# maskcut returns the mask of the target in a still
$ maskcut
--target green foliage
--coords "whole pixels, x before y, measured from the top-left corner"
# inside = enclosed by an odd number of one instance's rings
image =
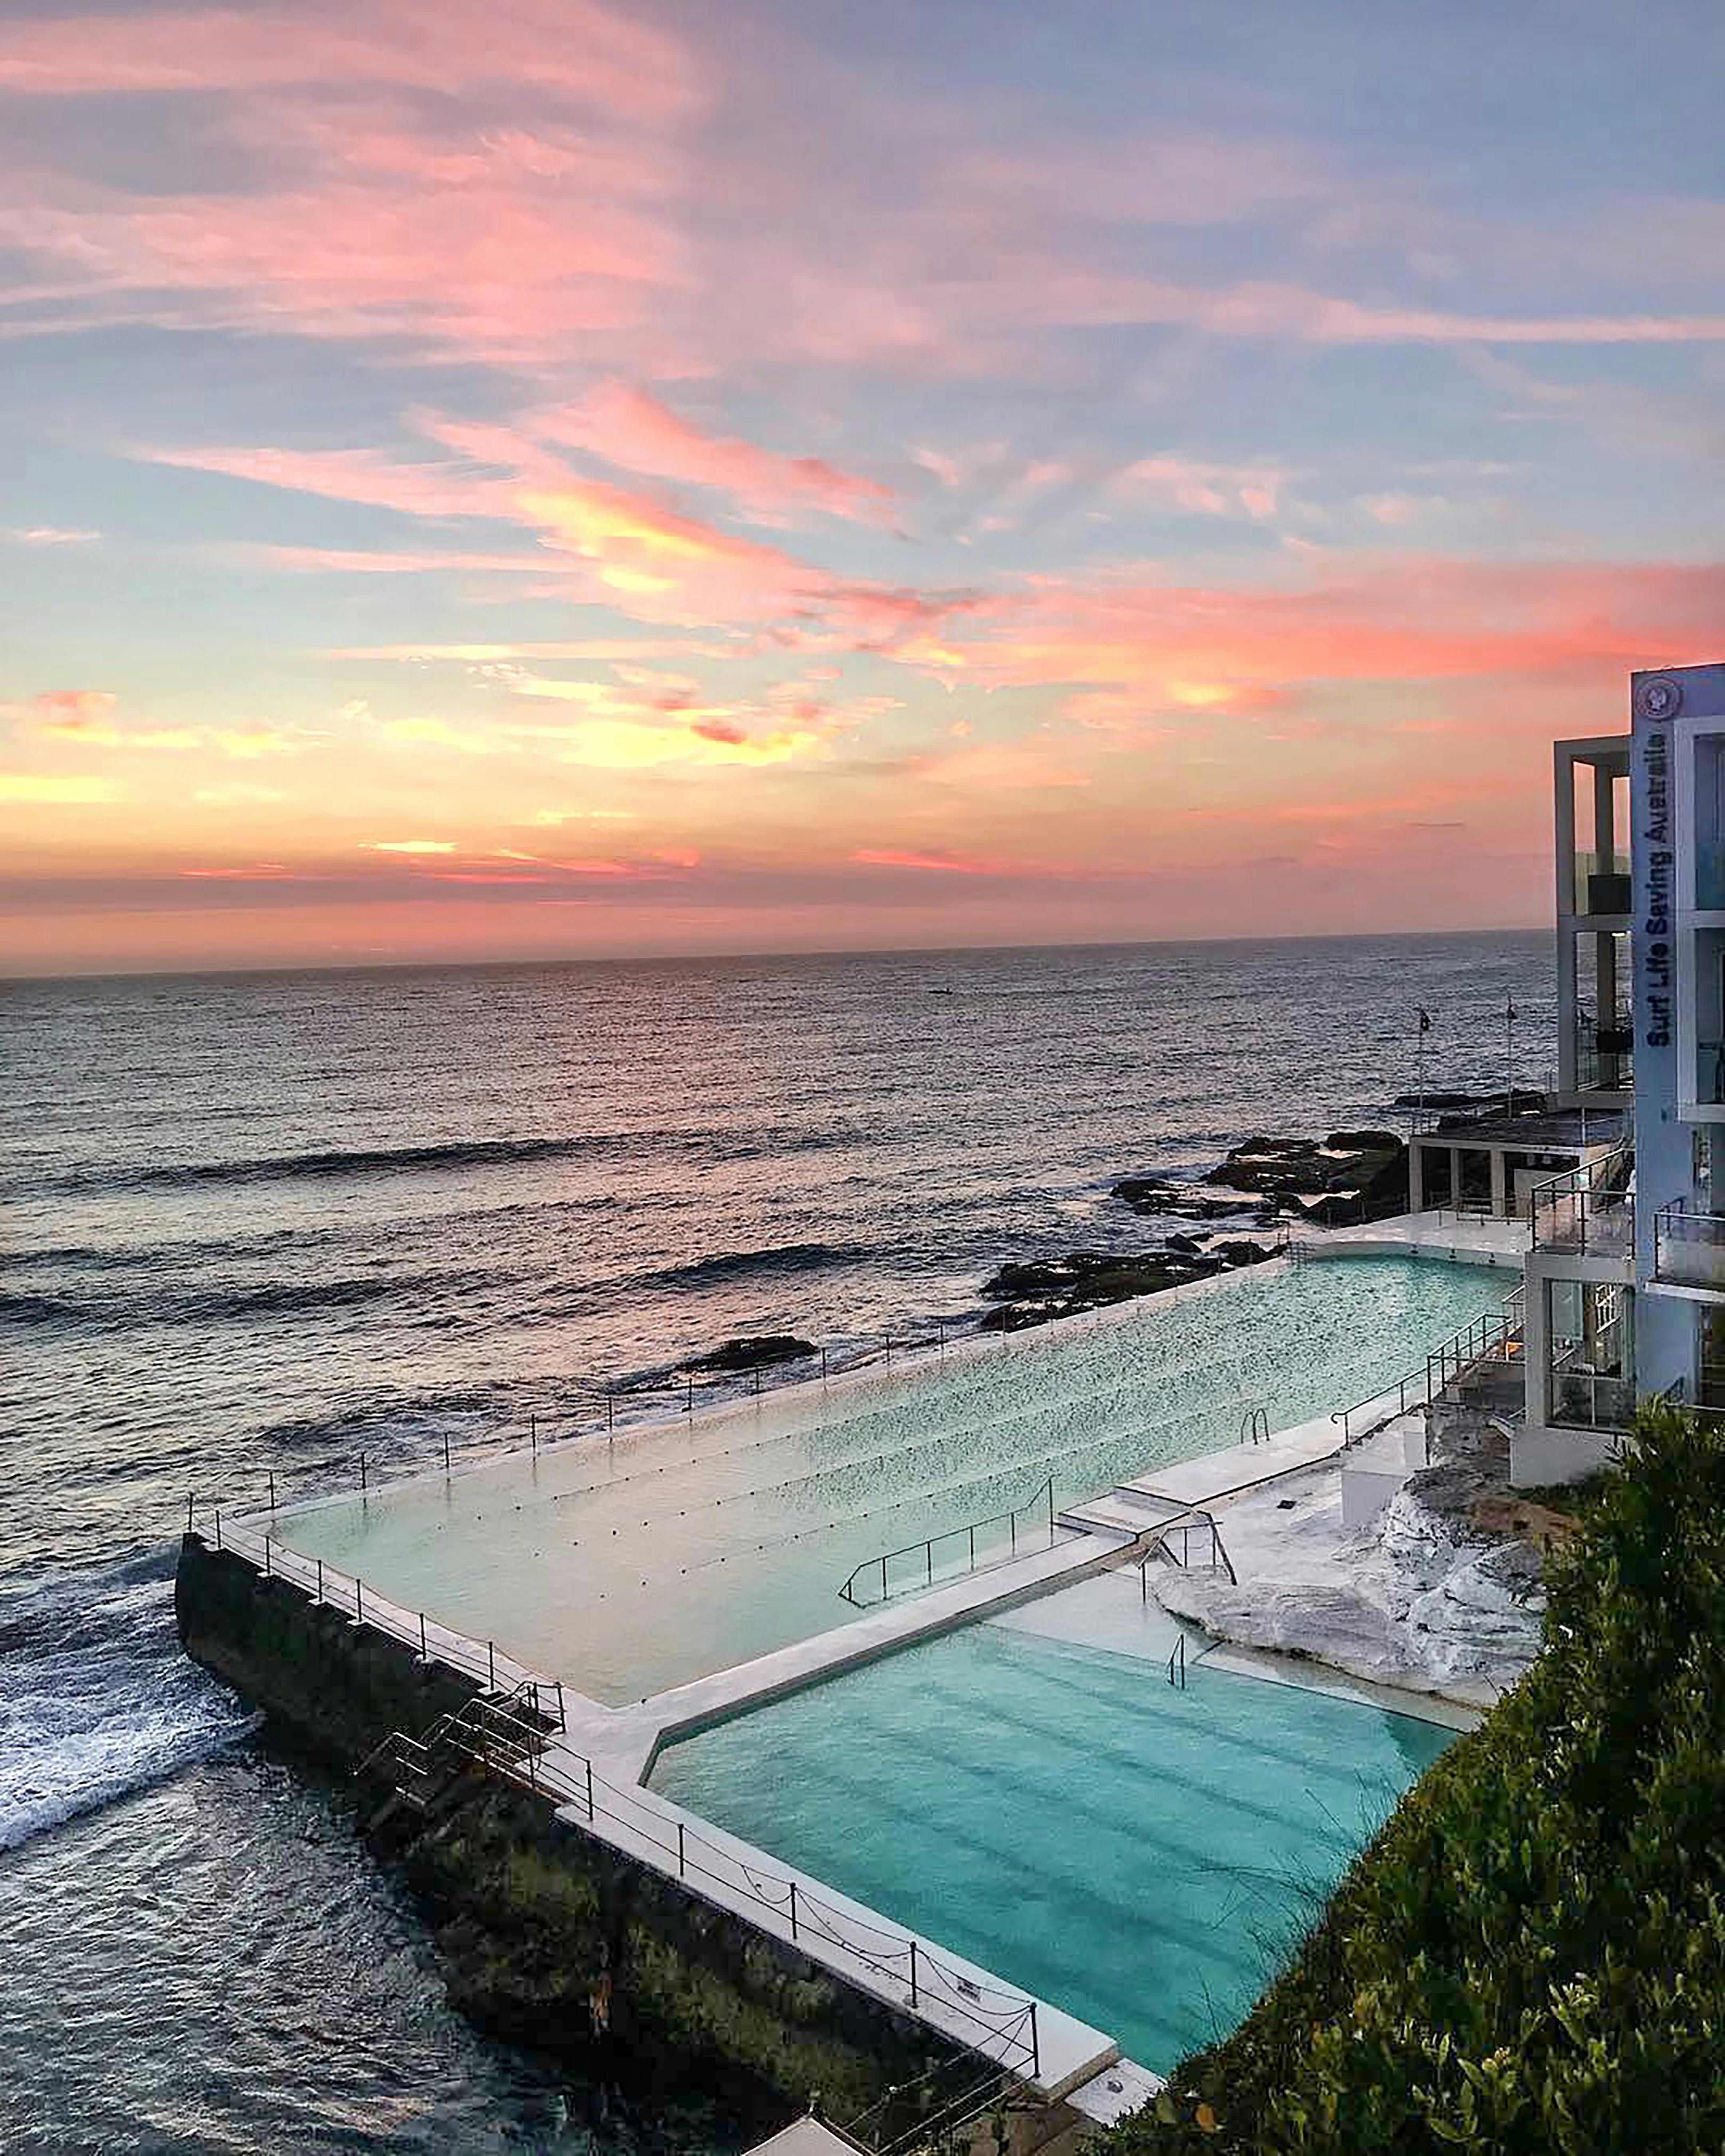
[[[1544,1651],[1528,1676],[1418,1783],[1342,1883],[1317,1930],[1234,2036],[1177,2070],[1162,2101],[1115,2131],[1113,2156],[1178,2150],[1291,2152],[1488,2151],[1509,2156],[1725,2149],[1725,1438],[1663,1406],[1642,1412],[1634,1454],[1604,1479],[1569,1548],[1550,1561]]]

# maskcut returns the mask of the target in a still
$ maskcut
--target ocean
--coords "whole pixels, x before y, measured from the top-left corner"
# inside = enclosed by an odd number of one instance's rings
[[[409,1469],[459,1450],[587,1426],[614,1388],[621,1420],[651,1409],[649,1386],[734,1335],[789,1332],[845,1358],[975,1324],[981,1282],[1003,1261],[1157,1240],[1108,1190],[1127,1173],[1199,1174],[1250,1132],[1292,1136],[1395,1121],[1390,1101],[1416,1084],[1416,1010],[1427,1009],[1426,1085],[1477,1091],[1503,1083],[1506,1001],[1514,1002],[1517,1083],[1540,1085],[1553,1061],[1549,935],[1517,933],[36,981],[7,983],[0,1192],[8,1377],[0,1511],[0,2147],[10,2151],[726,2150],[728,2122],[706,2112],[650,2119],[480,2036],[444,2005],[431,1938],[407,1898],[353,1837],[349,1794],[275,1756],[238,1703],[177,1652],[171,1572],[187,1499],[259,1502],[273,1474],[285,1496]]]

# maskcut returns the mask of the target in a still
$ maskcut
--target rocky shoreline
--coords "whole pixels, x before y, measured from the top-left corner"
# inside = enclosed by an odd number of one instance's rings
[[[980,1293],[993,1306],[979,1322],[983,1331],[1015,1331],[1177,1287],[1277,1255],[1291,1221],[1327,1226],[1404,1210],[1409,1188],[1406,1143],[1392,1131],[1372,1130],[1333,1132],[1322,1139],[1252,1135],[1196,1181],[1180,1182],[1158,1173],[1128,1175],[1112,1184],[1110,1195],[1139,1217],[1163,1225],[1160,1245],[1142,1251],[1081,1250],[1047,1260],[1008,1262],[985,1281]]]

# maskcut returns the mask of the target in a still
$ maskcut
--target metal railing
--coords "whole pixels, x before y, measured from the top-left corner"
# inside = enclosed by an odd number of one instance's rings
[[[977,1535],[1004,1526],[1008,1537],[1007,1557],[1017,1555],[1019,1545],[1019,1517],[1046,1510],[1048,1546],[1052,1547],[1055,1531],[1053,1476],[1024,1505],[927,1537],[920,1541],[860,1562],[838,1590],[838,1596],[858,1608],[875,1607],[898,1594],[934,1585],[936,1573],[935,1550],[947,1543],[965,1544],[968,1559],[943,1577],[959,1578],[978,1568]],[[889,1585],[891,1567],[915,1558],[919,1563],[906,1568],[912,1577],[896,1589]],[[859,1589],[879,1570],[880,1594],[865,1597]],[[998,1550],[991,1556],[984,1554],[983,1565],[999,1560]]]
[[[1141,1599],[1147,1599],[1147,1567],[1158,1557],[1183,1569],[1191,1569],[1190,1537],[1194,1531],[1209,1536],[1209,1565],[1226,1570],[1230,1584],[1238,1586],[1238,1576],[1223,1543],[1214,1516],[1205,1508],[1193,1507],[1178,1511],[1149,1531],[1157,1537],[1137,1560],[1141,1576]],[[1177,1557],[1170,1537],[1178,1532],[1181,1538],[1179,1553]]]
[[[569,1807],[591,1828],[602,1820],[625,1831],[624,1850],[639,1857],[635,1841],[647,1843],[655,1868],[681,1880],[701,1879],[746,1899],[784,1922],[793,1943],[816,1943],[837,1950],[875,1974],[906,1984],[912,2009],[937,2006],[979,2032],[967,2041],[977,2053],[1034,2078],[1040,2071],[1038,2002],[1026,1995],[988,1985],[952,1966],[912,1934],[864,1921],[830,1904],[795,1877],[770,1871],[691,1827],[685,1816],[644,1794],[630,1794],[596,1774],[592,1758],[493,1704],[485,1713],[442,1716],[422,1738],[393,1732],[359,1771],[364,1773],[382,1761],[418,1774],[421,1758],[444,1758],[453,1772],[474,1767]]]
[[[1579,1254],[1625,1254],[1633,1250],[1634,1206],[1634,1149],[1627,1145],[1535,1184],[1529,1196],[1533,1246]]]
[[[1486,1362],[1510,1365],[1520,1360],[1522,1318],[1519,1292],[1516,1292],[1503,1311],[1481,1316],[1427,1354],[1424,1364],[1345,1409],[1332,1413],[1331,1420],[1341,1425],[1344,1449],[1395,1415],[1430,1403],[1466,1372]],[[1392,1409],[1384,1404],[1393,1397],[1396,1404]]]
[[[1668,1284],[1725,1291],[1725,1215],[1692,1209],[1686,1200],[1679,1199],[1660,1207],[1655,1219],[1655,1276],[1656,1280]]]
[[[1240,1428],[1240,1443],[1254,1445],[1269,1441],[1271,1434],[1267,1409],[1261,1406],[1256,1406],[1248,1410],[1242,1419]]]
[[[1170,1654],[1168,1665],[1169,1686],[1186,1689],[1186,1642],[1184,1632],[1180,1632],[1177,1636],[1174,1646]]]

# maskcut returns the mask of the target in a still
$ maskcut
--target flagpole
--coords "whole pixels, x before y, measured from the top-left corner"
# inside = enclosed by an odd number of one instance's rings
[[[1417,1014],[1416,1049],[1416,1120],[1414,1127],[1416,1132],[1424,1128],[1425,1113],[1425,1036],[1430,1023],[1422,1007]]]
[[[1505,1019],[1506,1029],[1506,1116],[1511,1119],[1513,1116],[1513,1027],[1516,1014],[1512,996],[1507,995]]]

